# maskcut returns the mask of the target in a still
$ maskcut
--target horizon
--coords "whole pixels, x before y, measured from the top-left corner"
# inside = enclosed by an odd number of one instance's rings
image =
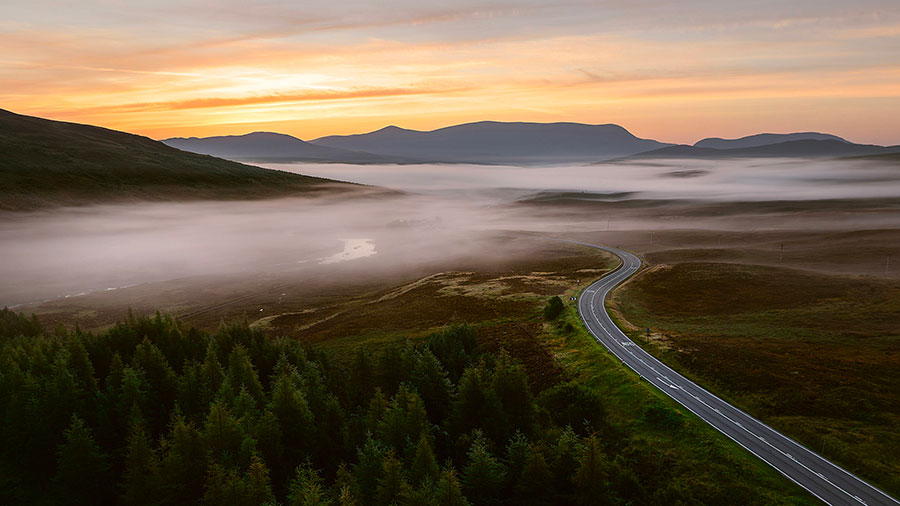
[[[440,126],[426,130],[419,130],[392,124],[386,125],[372,130],[342,134],[327,134],[317,137],[303,138],[284,132],[268,130],[253,130],[242,133],[227,133],[205,136],[197,136],[175,135],[168,137],[150,138],[156,141],[162,141],[174,139],[202,139],[216,137],[242,137],[254,134],[272,134],[289,136],[305,142],[310,142],[324,137],[362,135],[376,132],[390,128],[426,133],[448,128],[480,123],[526,123],[543,125],[564,124],[591,126],[616,126],[624,129],[639,139],[654,140],[659,142],[677,145],[693,145],[704,140],[735,140],[762,135],[820,134],[834,135],[854,144],[869,144],[864,142],[859,142],[834,133],[818,130],[779,132],[769,130],[750,133],[734,137],[710,136],[699,138],[694,141],[683,142],[675,142],[664,139],[650,138],[639,136],[626,126],[614,123],[584,123],[569,121],[549,121],[545,122],[529,121],[504,121],[488,119]],[[881,144],[887,147],[900,145],[899,143]],[[89,125],[109,129],[113,128],[103,125]],[[54,118],[41,118],[56,121],[67,121]],[[15,114],[23,115],[22,113],[6,110]],[[141,135],[136,132],[125,132],[137,134]]]
[[[453,127],[482,123],[520,123],[546,125],[559,124],[565,124],[591,126],[617,126],[624,129],[639,138],[648,139],[637,135],[626,126],[613,123],[585,123],[566,121],[550,121],[546,122],[524,121],[502,121],[488,119],[442,126],[426,130],[420,130],[404,127],[394,124],[390,124],[369,131],[344,134],[328,134],[313,138],[302,138],[282,132],[267,130],[256,130],[240,133],[222,134],[202,137],[194,136],[176,136],[154,139],[160,141],[172,139],[200,139],[216,137],[241,137],[256,134],[266,134],[287,135],[306,142],[314,141],[321,138],[333,136],[362,135],[373,133],[391,128],[396,128],[402,130],[426,133]],[[829,132],[817,131],[798,131],[786,132],[763,131],[730,138],[715,136],[710,136],[699,138],[693,142],[682,143],[686,145],[692,145],[704,140],[712,139],[733,140],[761,135],[775,135],[808,134],[812,133],[836,135]],[[649,139],[665,143],[680,144],[661,139]],[[843,138],[849,142],[856,143],[849,139]]]
[[[635,136],[682,144],[709,137],[737,138],[762,132],[826,132],[864,144],[900,144],[900,94],[896,50],[900,37],[900,9],[895,2],[868,0],[849,8],[838,2],[767,2],[766,7],[696,1],[685,4],[605,2],[601,5],[578,1],[548,7],[538,2],[472,1],[450,7],[397,0],[387,10],[358,1],[337,9],[327,4],[297,6],[275,0],[258,6],[229,2],[208,6],[167,1],[150,6],[94,2],[70,6],[41,1],[1,7],[0,46],[7,55],[0,64],[3,87],[0,104],[24,114],[103,126],[155,138],[228,135],[238,131],[273,131],[307,139],[372,131],[391,124],[419,131],[482,120],[624,124]]]

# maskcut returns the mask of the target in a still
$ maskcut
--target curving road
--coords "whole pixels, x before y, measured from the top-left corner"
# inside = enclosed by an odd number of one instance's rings
[[[604,306],[605,299],[609,292],[639,269],[641,262],[636,255],[614,248],[573,241],[566,241],[610,252],[618,256],[623,262],[620,268],[587,287],[578,300],[578,310],[584,323],[594,337],[627,366],[709,424],[826,503],[832,505],[900,505],[895,499],[726,402],[671,369],[631,341],[612,321]]]

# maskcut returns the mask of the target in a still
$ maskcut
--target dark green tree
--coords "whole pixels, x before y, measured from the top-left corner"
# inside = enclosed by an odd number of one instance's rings
[[[376,492],[376,504],[382,506],[388,506],[396,502],[400,496],[402,482],[404,481],[402,466],[401,462],[394,456],[393,452],[388,452],[382,462],[382,471],[381,476],[378,480],[378,484]]]
[[[430,419],[434,424],[442,421],[449,416],[451,409],[451,401],[453,393],[453,386],[446,371],[439,361],[430,350],[426,347],[416,361],[410,376],[410,382],[424,402]]]
[[[508,426],[501,402],[491,385],[492,377],[485,363],[481,361],[478,366],[466,368],[460,380],[458,387],[458,395],[454,405],[453,420],[453,426],[458,434],[463,434],[479,428],[490,438],[495,441],[502,440]]]
[[[372,437],[371,433],[369,433],[365,442],[362,446],[357,449],[357,461],[353,468],[353,472],[354,480],[357,486],[356,497],[364,504],[373,504],[375,493],[383,471],[383,463],[388,451],[384,444]]]
[[[468,498],[476,504],[481,505],[490,505],[502,503],[506,475],[504,466],[488,451],[487,442],[483,437],[477,437],[473,443],[468,453],[466,466],[463,468],[462,479],[463,490]]]
[[[423,402],[416,393],[410,391],[402,386],[397,392],[388,408],[377,425],[377,433],[380,439],[390,445],[397,451],[401,451],[414,442],[427,430],[428,422]]]
[[[591,434],[585,441],[578,467],[573,479],[576,499],[579,504],[589,506],[607,504],[609,500],[608,483],[608,466],[606,457],[602,449],[599,439],[595,434]]]
[[[89,429],[79,417],[73,416],[69,426],[64,433],[64,441],[60,444],[57,454],[57,472],[53,482],[59,501],[67,504],[80,505],[108,504],[112,502],[111,491],[109,485],[111,477],[108,459],[95,442]]]
[[[268,408],[278,419],[282,431],[283,445],[288,463],[293,467],[300,463],[302,459],[312,448],[315,436],[315,422],[311,411],[302,392],[295,386],[295,379],[291,376],[285,375],[277,379],[274,385]]]
[[[442,506],[466,506],[470,505],[463,493],[456,469],[452,467],[452,464],[448,463],[442,470],[438,481],[436,485],[434,494],[435,504]]]
[[[237,344],[232,350],[228,359],[228,366],[227,379],[232,389],[232,395],[237,396],[241,389],[245,389],[254,400],[261,403],[264,398],[262,386],[257,373],[244,346]]]
[[[202,435],[205,446],[213,458],[228,465],[235,464],[238,457],[241,453],[241,446],[243,442],[244,436],[241,432],[237,422],[232,415],[225,404],[220,401],[215,401],[211,406],[204,425]]]
[[[138,419],[132,422],[131,432],[127,444],[123,475],[120,483],[122,492],[121,503],[127,505],[138,505],[152,503],[158,490],[158,480],[160,471],[158,457],[147,434],[142,421]]]
[[[552,450],[552,459],[551,466],[555,479],[556,489],[562,491],[567,491],[571,489],[571,481],[580,461],[584,447],[580,437],[574,431],[571,427],[566,427],[559,436]]]
[[[537,399],[537,403],[552,423],[563,427],[568,426],[580,434],[585,434],[591,430],[598,430],[605,429],[607,425],[605,403],[597,392],[577,382],[566,382],[554,386],[541,392]]]
[[[287,506],[325,506],[330,504],[324,482],[319,473],[319,471],[313,468],[309,460],[297,467],[294,478],[290,481]]]
[[[555,496],[554,479],[551,469],[547,462],[542,448],[537,448],[533,445],[515,488],[516,494],[520,501],[535,505],[549,504]]]
[[[447,370],[452,381],[458,380],[469,362],[475,358],[477,343],[474,329],[466,325],[454,325],[428,337],[427,348],[434,354]]]
[[[259,456],[253,455],[250,460],[250,464],[245,476],[245,486],[248,504],[255,505],[261,505],[270,501],[274,501],[274,495],[272,491],[268,468],[263,460]]]
[[[419,486],[424,482],[434,480],[437,476],[440,470],[431,445],[427,436],[423,432],[420,436],[415,448],[415,452],[407,470],[407,474],[412,485]]]
[[[544,318],[547,320],[555,320],[563,311],[565,306],[563,302],[559,296],[552,296],[548,301],[543,311]]]
[[[534,401],[526,373],[522,367],[511,359],[507,353],[503,352],[498,359],[493,373],[492,388],[500,401],[507,421],[507,426],[529,432],[534,419]],[[505,440],[511,435],[506,433],[501,433],[497,436]]]

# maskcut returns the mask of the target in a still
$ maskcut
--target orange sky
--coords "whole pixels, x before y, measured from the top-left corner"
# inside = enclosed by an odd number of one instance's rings
[[[705,136],[735,137],[759,132],[826,131],[858,142],[900,144],[900,4],[894,0],[854,2],[815,1],[777,2],[642,1],[502,2],[469,1],[313,2],[243,2],[224,0],[213,3],[100,1],[63,5],[47,0],[0,6],[0,107],[20,113],[107,126],[155,137],[220,135],[270,129],[308,139],[330,134],[365,132],[391,124],[422,130],[477,120],[562,121],[621,124],[637,135],[672,142],[693,142]]]

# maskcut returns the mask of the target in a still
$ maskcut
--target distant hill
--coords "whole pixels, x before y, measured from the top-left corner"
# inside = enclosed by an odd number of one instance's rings
[[[0,110],[0,210],[25,210],[51,206],[74,205],[121,200],[242,199],[284,196],[304,192],[358,188],[352,185],[279,171],[270,170],[179,150],[145,137],[93,126],[55,121]]]
[[[628,158],[638,159],[649,158],[761,158],[770,157],[827,158],[870,155],[875,155],[900,152],[900,146],[884,147],[880,146],[855,144],[837,140],[796,140],[780,143],[746,148],[724,149],[707,148],[684,145],[671,146],[634,155]]]
[[[748,136],[736,139],[708,138],[699,141],[692,146],[697,147],[719,149],[726,149],[749,148],[800,140],[832,140],[844,142],[849,142],[844,139],[833,135],[814,132],[799,132],[801,133],[777,134],[766,133]]]
[[[575,123],[513,123],[484,121],[453,126],[430,131],[410,130],[392,126],[364,134],[322,137],[309,142],[315,145],[444,163],[506,164],[580,163],[625,156],[670,145],[652,140],[640,139],[618,125],[591,125]]]
[[[171,138],[160,141],[165,144],[182,150],[234,160],[265,162],[334,162],[358,164],[377,163],[408,163],[412,161],[395,157],[312,144],[292,136],[278,133],[266,132],[256,132],[243,135],[196,138]]]

